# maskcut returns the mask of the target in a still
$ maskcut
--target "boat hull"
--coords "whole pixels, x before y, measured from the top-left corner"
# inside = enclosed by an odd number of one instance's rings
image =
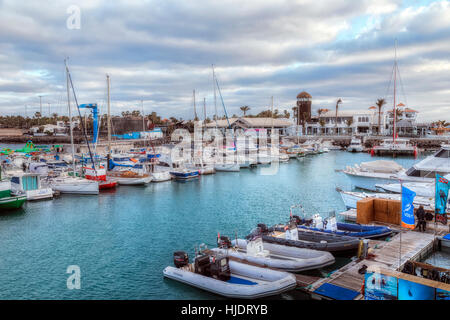
[[[178,281],[209,292],[229,298],[246,299],[254,299],[276,295],[296,288],[296,280],[294,275],[288,273],[249,265],[233,261],[229,261],[231,276],[239,279],[243,278],[252,281],[253,285],[247,285],[222,281],[186,270],[169,266],[164,269],[163,273],[164,277]]]
[[[215,165],[215,170],[218,172],[239,172],[240,170],[240,165],[238,164],[227,164],[223,165]]]
[[[48,199],[52,199],[53,197],[53,190],[50,188],[40,188],[40,189],[25,191],[27,198],[28,201],[32,201]]]
[[[375,226],[355,224],[343,223],[337,223],[337,231],[326,230],[314,228],[303,226],[299,226],[299,228],[307,230],[317,231],[334,234],[355,237],[360,238],[373,239],[380,238],[388,236],[393,232],[390,228],[383,226]]]
[[[213,249],[233,257],[248,261],[262,266],[266,266],[292,272],[297,272],[316,269],[328,266],[335,262],[333,255],[327,252],[300,248],[289,247],[265,243],[263,248],[270,252],[270,256],[266,257],[252,256],[247,254],[246,250],[247,246],[247,241],[243,239],[232,240],[232,245],[237,247],[240,251],[233,250],[217,249]]]
[[[90,183],[56,183],[52,185],[52,189],[60,192],[61,193],[70,194],[91,195],[95,195],[99,194],[99,186],[98,182],[94,182]]]
[[[99,189],[102,190],[112,189],[116,187],[117,186],[117,182],[115,181],[103,181],[99,183]]]
[[[199,176],[199,172],[197,171],[192,171],[190,172],[170,172],[170,174],[174,179],[179,180],[187,180],[191,179],[196,178]]]
[[[152,182],[159,182],[170,181],[172,178],[171,174],[168,172],[156,172],[152,173]]]
[[[17,209],[21,208],[27,199],[28,198],[24,195],[22,196],[16,196],[0,198],[0,210],[6,210]]]
[[[115,179],[119,185],[144,185],[149,183],[152,181],[152,177],[150,176],[146,177],[132,178],[116,177],[115,178]]]

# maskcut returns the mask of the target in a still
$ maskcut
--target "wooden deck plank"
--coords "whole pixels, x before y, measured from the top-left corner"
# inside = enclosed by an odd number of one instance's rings
[[[370,251],[374,257],[361,260],[356,260],[351,262],[345,266],[331,274],[328,278],[323,278],[318,280],[309,287],[311,293],[324,283],[328,283],[340,286],[351,290],[360,291],[364,280],[364,274],[359,274],[358,270],[365,265],[368,267],[375,267],[386,268],[394,271],[398,270],[399,265],[400,245],[400,233],[394,236],[388,241],[370,240],[369,245]],[[413,260],[418,258],[433,244],[434,236],[431,232],[423,233],[417,231],[403,230],[398,230],[401,234],[401,256],[400,263],[401,267],[407,261],[411,259]],[[355,299],[362,299],[362,294]]]

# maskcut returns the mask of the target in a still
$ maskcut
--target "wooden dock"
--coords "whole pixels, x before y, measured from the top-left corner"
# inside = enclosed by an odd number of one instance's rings
[[[326,283],[332,284],[340,287],[360,292],[364,281],[364,275],[358,272],[363,266],[372,267],[377,267],[392,270],[397,270],[402,268],[405,262],[409,260],[418,261],[425,257],[433,251],[434,239],[434,231],[430,231],[425,233],[415,231],[397,230],[400,232],[387,241],[369,240],[369,254],[368,258],[355,260],[334,272],[328,277],[317,280],[307,287],[305,291],[309,293],[314,299],[328,299],[316,293],[317,288]],[[355,299],[364,299],[360,293]]]

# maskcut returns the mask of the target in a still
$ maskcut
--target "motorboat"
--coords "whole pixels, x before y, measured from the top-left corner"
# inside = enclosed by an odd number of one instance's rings
[[[403,186],[416,193],[416,196],[431,198],[435,198],[435,182],[406,182],[402,184],[398,183],[380,184],[375,184],[376,190],[382,192],[397,193],[401,193],[401,187]],[[445,179],[450,180],[450,174],[444,176]]]
[[[379,160],[368,162],[363,162],[359,165],[354,165],[353,167],[347,166],[342,172],[346,174],[350,179],[353,186],[367,190],[376,191],[376,184],[387,184],[400,181],[404,182],[417,182],[434,183],[436,173],[442,176],[450,174],[450,145],[443,145],[438,151],[415,164],[407,170],[393,161]]]
[[[6,210],[17,209],[21,208],[27,199],[27,196],[24,194],[13,195],[11,192],[11,184],[10,180],[4,179],[2,179],[0,174],[0,211]]]
[[[349,145],[346,150],[349,152],[361,152],[365,149],[364,148],[362,144],[361,139],[355,138],[357,137],[352,137],[351,141]]]
[[[178,180],[187,180],[191,179],[196,178],[199,176],[199,171],[194,169],[184,168],[178,168],[170,171],[171,176],[175,179]]]
[[[333,255],[328,252],[301,248],[282,246],[275,244],[268,243],[264,244],[260,235],[249,240],[241,239],[236,239],[231,242],[228,237],[218,236],[218,248],[211,249],[223,255],[250,262],[256,264],[286,271],[295,272],[317,269],[333,264],[335,261]]]
[[[338,190],[345,205],[347,209],[357,209],[357,201],[368,198],[387,199],[401,201],[401,194],[379,193],[358,192]],[[434,197],[428,197],[416,196],[413,201],[413,206],[417,207],[421,205],[428,210],[434,210]]]
[[[427,182],[429,183],[413,182],[407,182],[402,184],[398,183],[380,184],[375,185],[376,189],[381,192],[396,193],[401,193],[401,186],[405,187],[412,191],[416,193],[416,196],[428,197],[430,198],[435,196],[435,183]],[[445,178],[449,179],[450,177],[448,174]]]
[[[276,295],[296,288],[296,279],[294,275],[287,272],[264,268],[247,264],[232,260],[227,256],[211,251],[204,250],[195,256],[193,263],[189,263],[189,258],[186,252],[180,251],[174,253],[174,266],[168,266],[163,271],[164,277],[175,280],[212,293],[229,298],[248,299],[253,299]]]
[[[27,173],[22,172],[10,175],[11,185],[11,190],[13,194],[25,194],[28,201],[48,199],[53,199],[53,192],[52,188],[48,187],[44,187],[41,182],[41,175],[34,173]]]

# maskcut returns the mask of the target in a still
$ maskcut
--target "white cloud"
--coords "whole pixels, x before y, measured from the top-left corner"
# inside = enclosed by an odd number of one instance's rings
[[[66,29],[66,9],[73,1],[19,3],[9,0],[0,3],[0,113],[9,113],[13,110],[22,110],[24,103],[36,105],[40,93],[63,109],[64,82],[63,58],[70,55],[70,66],[80,100],[88,102],[105,99],[105,73],[110,74],[112,79],[112,97],[118,113],[123,108],[132,108],[142,97],[147,101],[145,105],[167,116],[193,117],[190,103],[192,89],[196,89],[201,97],[205,96],[210,104],[212,99],[211,64],[215,64],[225,102],[231,113],[239,113],[239,105],[251,105],[254,112],[267,105],[271,95],[284,109],[294,105],[297,91],[307,90],[313,94],[315,107],[332,105],[337,97],[343,97],[345,109],[363,109],[385,93],[392,65],[394,37],[399,39],[398,57],[409,103],[429,118],[435,113],[428,111],[435,106],[440,108],[448,102],[448,93],[443,87],[448,84],[450,13],[449,1],[442,1],[419,7],[400,7],[400,1],[312,1],[256,1],[178,1],[172,0],[156,1],[76,1],[81,9],[81,30]],[[340,34],[355,31],[356,38],[345,41],[338,41]],[[352,31],[354,19],[362,20],[362,25]]]

